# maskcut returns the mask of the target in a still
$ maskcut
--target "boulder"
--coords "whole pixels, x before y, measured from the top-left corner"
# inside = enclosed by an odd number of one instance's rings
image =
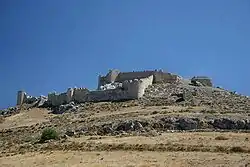
[[[71,130],[67,130],[65,134],[70,137],[74,136],[75,134],[75,132]]]
[[[143,130],[143,127],[141,123],[137,121],[135,121],[134,126],[134,130]]]
[[[39,101],[38,99],[37,107],[42,107],[45,103],[46,101],[47,103],[48,98],[44,96],[40,96]]]
[[[226,118],[222,118],[218,119],[215,119],[213,123],[214,128],[223,129],[237,129],[237,124],[235,120],[233,120]]]
[[[178,129],[183,130],[189,130],[196,129],[198,128],[198,124],[197,121],[192,120],[194,119],[188,118],[179,118],[181,119],[177,120],[178,125],[177,126]]]

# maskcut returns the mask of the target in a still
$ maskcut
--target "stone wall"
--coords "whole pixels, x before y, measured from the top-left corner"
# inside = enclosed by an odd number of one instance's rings
[[[100,91],[102,90],[94,91],[89,91],[88,89],[82,88],[73,88],[75,89],[70,88],[64,93],[58,94],[54,93],[50,93],[48,96],[49,105],[50,104],[53,106],[57,106],[68,103],[71,101],[80,102],[78,103],[85,102],[89,102],[110,101],[116,101],[133,99],[137,99],[143,96],[146,88],[153,83],[153,75],[150,76],[146,78],[125,81],[122,83],[122,87],[119,87],[115,89],[111,89]]]
[[[23,91],[18,91],[17,96],[17,105],[21,105],[25,103],[27,104],[31,104],[37,101],[39,101],[37,100],[42,98],[40,98],[31,96],[27,96],[29,95],[25,92]]]
[[[69,98],[67,94],[67,92],[65,93],[58,94],[54,93],[49,93],[48,96],[48,103],[53,106],[58,106],[63,104],[67,104],[69,100]]]
[[[163,72],[162,70],[148,71],[127,72],[120,72],[117,70],[110,70],[110,72],[105,76],[99,76],[98,83],[98,88],[100,91],[100,87],[103,85],[114,82],[123,82],[127,80],[142,79],[150,76],[153,75],[153,83],[163,83],[161,82],[170,83],[176,82],[181,79],[180,78],[179,76],[174,74]]]
[[[212,81],[209,77],[203,76],[196,76],[191,79],[191,83],[195,85],[198,84],[197,82],[199,82],[201,84],[203,85],[201,86],[205,86],[212,87],[213,86]]]
[[[159,72],[155,72],[154,74],[154,78],[153,83],[173,83],[177,82],[181,80],[181,77],[177,75],[170,73]]]
[[[142,97],[144,95],[145,91],[146,88],[150,85],[152,85],[153,81],[153,75],[150,76],[146,78],[132,80],[126,81],[123,82],[123,86],[124,90],[128,92],[128,96],[133,99],[137,99]]]
[[[23,104],[26,98],[27,97],[26,92],[22,91],[18,91],[17,96],[17,105],[19,105]]]
[[[141,71],[137,72],[123,72],[118,75],[115,81],[118,82],[123,82],[127,80],[139,79],[149,77],[150,75],[154,75],[155,71]]]
[[[132,99],[129,95],[128,91],[124,91],[123,89],[117,88],[119,89],[114,89],[102,91],[92,91],[88,93],[85,97],[85,101],[88,102],[92,102],[109,101],[114,101],[127,100]]]
[[[76,88],[72,91],[74,91],[73,94],[72,100],[80,103],[81,102],[85,102],[86,98],[86,96],[90,91],[88,89],[84,88]]]

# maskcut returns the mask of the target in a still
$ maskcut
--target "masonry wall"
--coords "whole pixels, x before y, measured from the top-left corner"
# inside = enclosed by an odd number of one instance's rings
[[[108,83],[115,82],[120,73],[120,71],[118,70],[110,70],[108,74],[106,76],[106,80]]]
[[[128,92],[128,94],[129,98],[136,99],[140,98],[144,95],[145,91],[145,90],[148,86],[153,84],[153,75],[150,76],[145,78],[132,80],[126,81],[123,82],[123,86],[126,92],[127,90]]]
[[[152,82],[157,83],[163,83],[161,82],[167,83],[171,83],[178,82],[178,80],[182,79],[177,75],[169,73],[159,72],[155,72],[154,75],[154,81]]]
[[[68,103],[69,102],[68,98],[69,99],[67,95],[67,93],[55,94],[57,93],[51,93],[49,94],[48,95],[48,101],[52,106],[56,106]]]
[[[116,101],[132,99],[129,95],[129,93],[128,92],[123,90],[119,88],[117,89],[108,90],[102,91],[92,91],[87,94],[85,98],[85,101],[88,102],[92,102],[109,101]]]
[[[145,78],[151,75],[154,75],[155,71],[141,71],[137,72],[123,72],[118,75],[115,81],[118,82],[122,82],[128,80],[138,79]]]
[[[74,91],[73,95],[72,100],[78,102],[85,102],[86,100],[86,96],[90,91],[88,89],[82,88],[75,88]]]
[[[25,92],[23,91],[18,91],[17,96],[17,105],[20,105],[24,103],[26,98],[28,98],[25,96],[27,96]]]
[[[98,89],[100,89],[100,86],[113,82],[123,82],[127,80],[141,79],[144,78],[148,77],[151,75],[153,75],[153,83],[161,83],[163,82],[168,83],[172,83],[176,82],[181,79],[180,78],[178,75],[176,75],[169,73],[164,72],[159,70],[160,71],[154,70],[156,71],[146,71],[128,72],[120,72],[117,70],[112,70],[105,76],[99,76],[98,83]]]
[[[98,91],[100,88],[100,86],[110,83],[115,82],[116,80],[116,79],[120,73],[120,71],[118,70],[110,70],[108,74],[105,76],[100,76],[99,74],[98,79]]]

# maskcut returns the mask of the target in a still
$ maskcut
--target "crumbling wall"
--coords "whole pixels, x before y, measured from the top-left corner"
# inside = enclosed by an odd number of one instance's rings
[[[105,76],[99,76],[98,81],[98,88],[100,91],[100,87],[103,85],[110,84],[108,83],[115,82],[121,82],[121,83],[127,80],[131,80],[138,79],[146,78],[152,75],[153,75],[153,83],[161,83],[165,82],[166,83],[171,83],[178,82],[181,78],[177,75],[169,73],[164,72],[161,70],[149,71],[145,71],[127,72],[121,72],[117,70],[112,70]]]
[[[154,73],[154,81],[152,82],[157,83],[173,83],[177,82],[182,78],[179,76],[174,74],[161,72],[162,71],[158,71]]]
[[[20,105],[24,103],[24,102],[27,97],[26,92],[22,91],[18,91],[17,94],[17,105]]]
[[[192,84],[197,85],[199,83],[200,83],[204,86],[212,87],[213,85],[212,81],[209,77],[203,76],[196,76],[192,78],[191,81]]]
[[[99,75],[98,78],[98,88],[99,90],[101,86],[109,83],[115,82],[117,77],[118,77],[119,73],[120,73],[120,71],[115,69],[116,70],[109,70],[109,73],[105,76],[103,76]]]
[[[85,102],[86,100],[86,96],[89,92],[89,90],[85,88],[75,88],[73,94],[72,100],[78,102]]]
[[[123,72],[119,74],[115,81],[118,82],[123,82],[127,80],[139,79],[149,77],[151,75],[155,75],[153,74],[157,71],[139,71],[137,72]]]
[[[92,102],[109,101],[115,101],[126,100],[131,99],[127,91],[122,90],[124,89],[116,88],[118,89],[113,89],[102,91],[92,91],[87,94],[86,93],[85,101],[88,102]]]
[[[68,99],[69,99],[66,91],[66,93],[56,94],[54,91],[53,93],[49,93],[48,96],[48,103],[52,105],[53,106],[57,106],[68,103]]]
[[[111,89],[100,91],[101,90],[95,91],[89,91],[86,89],[74,89],[73,100],[79,102],[91,102],[110,101],[128,100],[131,99],[137,99],[143,96],[146,88],[153,83],[153,77],[152,75],[150,76],[145,78],[126,81],[122,83],[122,87],[119,87],[115,89]]]
[[[31,104],[37,101],[38,101],[39,98],[38,97],[28,96],[28,94],[26,92],[22,91],[18,91],[17,96],[17,105],[21,105],[25,103],[27,104]]]
[[[124,90],[128,92],[128,94],[129,98],[136,99],[140,98],[144,95],[145,91],[146,88],[150,85],[152,85],[153,81],[153,75],[150,76],[146,78],[132,80],[126,81],[123,82],[123,86]]]
[[[107,82],[112,83],[110,82],[115,82],[117,78],[120,73],[120,71],[118,70],[110,70],[108,74],[107,73],[106,78]]]

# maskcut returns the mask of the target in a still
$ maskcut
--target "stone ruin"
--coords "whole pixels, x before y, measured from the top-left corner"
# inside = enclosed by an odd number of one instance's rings
[[[21,105],[24,103],[29,103],[27,104],[36,103],[38,107],[45,104],[51,106],[59,106],[64,104],[68,104],[72,102],[80,103],[87,102],[115,101],[139,99],[144,95],[145,91],[149,86],[153,84],[164,83],[172,83],[172,84],[181,82],[183,79],[179,76],[171,73],[163,72],[162,70],[148,71],[126,72],[121,72],[118,70],[110,70],[106,76],[98,76],[98,86],[97,90],[91,91],[85,88],[70,88],[65,92],[58,94],[54,92],[48,94],[48,97],[41,96],[37,98],[37,97],[28,96],[24,91],[18,91],[17,98],[17,105]],[[198,86],[212,86],[212,83],[210,79],[206,77],[195,77],[190,80],[190,84],[195,84]]]
[[[33,104],[38,106],[39,107],[43,105],[48,99],[46,96],[42,96],[42,95],[39,97],[35,97],[27,95],[27,93],[23,91],[18,91],[17,96],[17,105],[19,106],[23,104]]]

